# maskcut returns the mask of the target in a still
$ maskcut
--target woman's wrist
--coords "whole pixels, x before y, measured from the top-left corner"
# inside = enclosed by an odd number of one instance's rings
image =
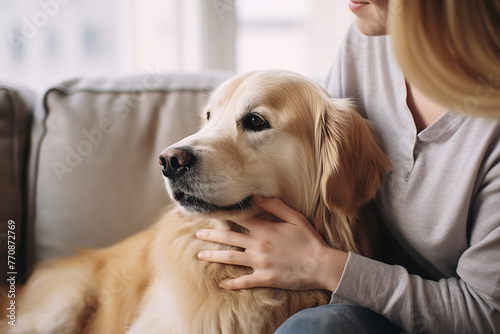
[[[348,258],[348,253],[334,248],[329,248],[326,253],[325,260],[322,271],[321,276],[321,285],[326,289],[333,292],[336,290],[339,284],[347,262]]]

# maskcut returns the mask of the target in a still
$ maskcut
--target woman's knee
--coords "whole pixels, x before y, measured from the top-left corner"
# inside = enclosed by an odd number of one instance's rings
[[[330,304],[308,309],[299,312],[294,315],[284,322],[276,332],[278,334],[311,333],[325,334],[338,333],[397,333],[400,331],[385,318],[365,308],[356,305],[336,304]]]

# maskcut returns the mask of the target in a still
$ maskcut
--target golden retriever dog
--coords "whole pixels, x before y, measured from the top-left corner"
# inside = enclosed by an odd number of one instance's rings
[[[328,244],[342,250],[369,254],[371,236],[367,225],[359,219],[360,208],[375,196],[383,176],[389,169],[389,164],[368,124],[346,100],[334,100],[316,84],[297,74],[279,71],[258,71],[240,75],[228,80],[214,91],[203,114],[204,124],[200,131],[168,147],[161,153],[160,162],[168,193],[176,204],[158,222],[148,229],[108,248],[82,251],[78,256],[46,262],[36,269],[17,300],[17,327],[6,326],[10,333],[126,333],[130,334],[159,333],[199,334],[214,333],[271,333],[285,320],[299,310],[328,303],[329,292],[320,290],[300,291],[259,288],[232,291],[219,288],[218,283],[225,279],[249,274],[252,268],[201,261],[196,258],[199,251],[211,249],[227,249],[232,247],[199,240],[194,236],[198,230],[210,228],[246,231],[233,222],[244,217],[263,214],[252,201],[252,195],[278,198],[307,217]]]

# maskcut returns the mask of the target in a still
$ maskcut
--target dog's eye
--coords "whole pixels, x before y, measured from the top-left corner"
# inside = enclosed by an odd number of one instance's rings
[[[269,128],[269,124],[259,115],[254,113],[248,115],[243,118],[242,124],[243,128],[248,130],[255,131],[260,131]]]
[[[209,120],[210,118],[210,114],[211,116],[210,111],[207,111],[206,114],[206,119]]]
[[[261,127],[266,123],[260,117],[256,116],[252,116],[250,120],[251,123],[253,127]]]

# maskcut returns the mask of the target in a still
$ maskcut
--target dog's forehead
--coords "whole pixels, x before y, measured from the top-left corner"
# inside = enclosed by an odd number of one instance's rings
[[[240,111],[254,107],[262,106],[277,110],[283,109],[295,101],[299,100],[304,104],[311,95],[311,84],[305,79],[295,74],[289,73],[267,71],[263,71],[237,76],[227,81],[214,91],[210,99],[210,107],[215,108],[231,106],[236,111]]]

